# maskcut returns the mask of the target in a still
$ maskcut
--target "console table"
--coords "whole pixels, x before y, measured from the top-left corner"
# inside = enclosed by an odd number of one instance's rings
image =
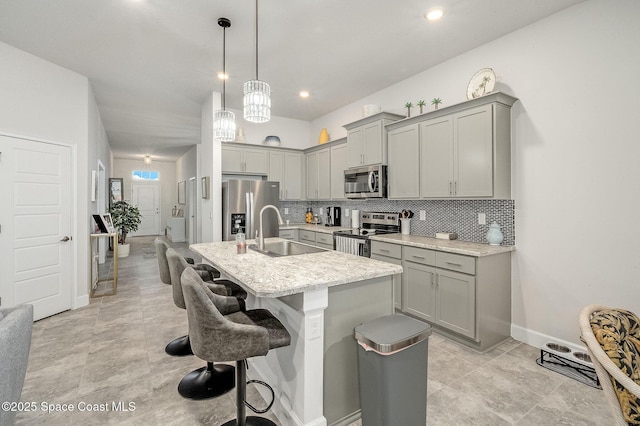
[[[117,253],[118,248],[117,233],[90,233],[89,250],[90,282],[89,283],[89,298],[113,295],[117,294],[117,277],[118,273],[117,264],[118,260]],[[97,251],[94,251],[94,245],[97,246],[97,241],[101,238],[110,238],[113,249],[113,275],[109,277],[103,278],[99,278],[99,264]],[[113,282],[112,292],[108,293],[93,294],[95,293],[94,283],[95,281],[95,287],[102,282],[109,282]]]

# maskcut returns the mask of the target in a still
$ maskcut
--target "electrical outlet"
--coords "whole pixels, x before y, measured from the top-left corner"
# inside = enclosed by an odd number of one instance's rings
[[[478,213],[478,224],[481,225],[486,225],[486,214],[484,213]]]
[[[284,213],[285,215],[289,214],[289,210],[288,208],[284,208]]]
[[[309,339],[313,339],[322,337],[322,315],[314,315],[309,318]]]
[[[427,220],[426,219],[426,211],[424,210],[420,210],[419,212],[420,216],[420,220],[423,221]]]
[[[321,211],[319,213],[321,217],[324,213],[323,214],[323,209],[321,206],[319,210]]]
[[[345,213],[345,217],[349,217],[349,211],[350,211],[349,209],[345,209],[344,211]]]

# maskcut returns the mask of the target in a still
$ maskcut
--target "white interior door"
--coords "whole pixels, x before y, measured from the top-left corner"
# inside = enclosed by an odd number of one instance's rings
[[[160,235],[160,185],[154,184],[132,184],[132,204],[138,207],[141,214],[141,222],[138,231],[129,235],[133,236]]]
[[[28,303],[34,305],[34,319],[40,319],[70,309],[72,284],[71,263],[72,240],[71,235],[71,151],[69,147],[0,135],[0,193],[3,199],[0,211],[0,288],[1,306],[6,307]]]

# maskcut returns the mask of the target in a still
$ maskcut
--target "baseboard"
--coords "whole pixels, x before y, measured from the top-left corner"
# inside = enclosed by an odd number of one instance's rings
[[[586,354],[586,347],[575,344],[571,342],[565,341],[556,337],[534,331],[518,326],[512,324],[511,329],[511,335],[514,339],[540,349],[543,349],[548,352],[554,353],[578,363],[588,366],[592,366],[592,363],[576,357],[575,354]],[[556,351],[546,345],[551,343],[566,347],[570,351]]]
[[[73,310],[86,306],[89,304],[89,295],[87,294],[85,295],[79,296],[75,298],[74,302],[75,302],[72,307]]]

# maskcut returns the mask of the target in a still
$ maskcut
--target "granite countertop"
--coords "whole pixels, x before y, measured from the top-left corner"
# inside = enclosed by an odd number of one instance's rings
[[[230,279],[242,285],[249,292],[257,297],[279,297],[311,290],[402,273],[402,267],[398,265],[334,251],[326,251],[293,256],[271,257],[247,248],[246,254],[238,255],[234,240],[222,242],[204,243],[190,245],[190,249],[199,254],[211,263]],[[267,238],[266,241],[286,241],[280,238]],[[255,244],[255,240],[247,240],[247,245]]]
[[[488,244],[484,244],[457,240],[449,240],[437,239],[433,237],[414,235],[392,234],[378,235],[370,237],[371,240],[422,248],[431,249],[447,252],[478,257],[487,256],[514,251],[516,246],[492,246]]]
[[[298,224],[281,225],[279,229],[284,230],[294,229],[312,231],[330,234],[332,234],[337,231],[349,230],[353,229],[351,227],[337,226],[326,226],[323,224],[313,224],[302,223]]]

